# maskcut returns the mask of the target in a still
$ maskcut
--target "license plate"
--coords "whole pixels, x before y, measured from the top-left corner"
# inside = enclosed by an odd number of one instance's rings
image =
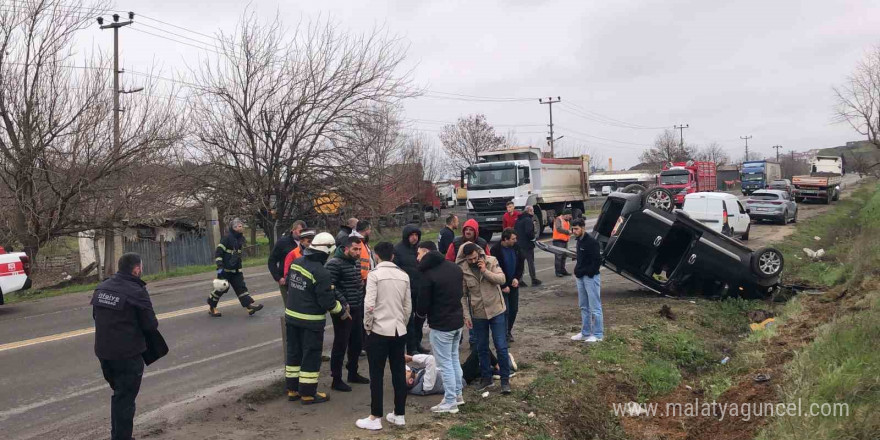
[[[486,218],[485,221],[490,221],[488,222],[494,221],[498,221],[498,218]]]
[[[759,207],[754,210],[758,211],[769,211],[769,208],[765,208]]]

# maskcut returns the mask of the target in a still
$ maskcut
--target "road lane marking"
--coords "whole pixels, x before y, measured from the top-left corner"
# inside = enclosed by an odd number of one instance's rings
[[[0,352],[21,348],[44,343],[57,341],[94,333],[95,327],[90,327],[82,329],[14,342],[8,343],[0,345]],[[158,320],[163,320],[186,315],[202,312],[206,312],[206,304],[204,305],[160,314],[156,315]],[[280,291],[274,291],[251,296],[255,301],[273,298],[280,296]],[[240,304],[237,299],[221,301],[217,308],[222,308]]]
[[[108,388],[108,384],[102,384],[70,393],[65,393],[60,396],[56,396],[48,399],[14,408],[8,410],[0,411],[0,421],[5,420],[12,416],[18,415],[47,405],[97,392]],[[206,362],[211,361],[257,349],[281,342],[281,338],[277,338],[272,340],[234,350],[193,361],[188,362],[163,369],[145,373],[143,377],[147,378],[166,373],[183,369]]]

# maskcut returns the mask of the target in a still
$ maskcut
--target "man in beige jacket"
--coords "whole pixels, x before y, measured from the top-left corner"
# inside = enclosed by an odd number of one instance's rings
[[[490,331],[495,346],[500,370],[502,394],[509,394],[511,390],[509,382],[510,372],[505,314],[506,307],[500,286],[505,283],[506,278],[495,257],[487,256],[481,247],[471,242],[460,248],[456,261],[463,273],[463,296],[462,301],[465,325],[475,333],[476,347],[480,362],[481,381],[477,388],[479,392],[494,385],[489,350],[489,339]]]
[[[405,354],[406,346],[407,323],[412,312],[411,289],[409,275],[392,262],[394,247],[390,242],[380,242],[373,249],[379,263],[367,276],[364,306],[364,328],[368,338],[367,350],[370,378],[371,400],[371,416],[357,420],[356,426],[368,430],[382,430],[383,394],[383,382],[386,360],[390,365],[394,397],[394,411],[386,415],[387,422],[400,426],[405,425],[405,404],[407,395]]]

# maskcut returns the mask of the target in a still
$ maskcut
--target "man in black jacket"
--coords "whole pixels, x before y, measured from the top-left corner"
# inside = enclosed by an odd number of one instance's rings
[[[514,229],[508,228],[502,231],[501,241],[493,246],[491,250],[492,254],[498,261],[506,278],[506,282],[501,287],[506,306],[507,336],[508,342],[515,342],[512,333],[512,329],[518,313],[519,293],[520,282],[524,269],[524,258],[518,245],[518,237]]]
[[[461,269],[455,264],[446,260],[444,255],[438,252],[433,242],[422,242],[418,248],[419,268],[423,275],[423,282],[418,303],[417,314],[420,318],[427,319],[431,331],[429,335],[434,355],[444,386],[444,401],[430,409],[435,413],[458,412],[457,406],[463,402],[462,392],[463,386],[459,349],[464,323],[461,300],[463,293],[463,275]]]
[[[316,235],[309,248],[304,251],[304,255],[293,262],[287,275],[288,295],[285,313],[287,340],[285,374],[288,397],[289,401],[302,400],[303,405],[322,403],[329,400],[329,396],[317,391],[325,325],[327,311],[333,316],[344,313],[344,309],[333,293],[331,275],[324,266],[335,241],[331,234],[323,232]]]
[[[360,258],[362,249],[362,239],[350,236],[343,240],[341,255],[330,258],[325,267],[330,274],[336,298],[343,306],[346,312],[332,317],[334,332],[334,339],[331,351],[331,360],[330,367],[332,379],[331,388],[339,391],[350,392],[352,388],[342,380],[342,365],[347,351],[348,359],[346,366],[348,373],[348,381],[353,383],[368,384],[370,380],[358,374],[358,362],[362,347],[363,321],[363,301],[364,295],[361,274]]]
[[[538,286],[542,284],[540,280],[536,278],[536,273],[534,257],[535,242],[536,238],[533,221],[534,215],[534,210],[533,206],[527,206],[516,222],[514,228],[518,237],[518,245],[522,252],[523,257],[528,264],[530,278],[533,286]],[[520,285],[524,287],[527,285],[520,279]]]
[[[398,267],[406,272],[410,279],[412,305],[415,312],[422,282],[422,274],[418,269],[417,248],[421,238],[421,232],[418,226],[413,224],[408,224],[403,228],[401,241],[394,248],[394,262]],[[430,353],[430,350],[421,345],[423,334],[422,328],[425,321],[413,312],[407,326],[407,354]]]
[[[293,223],[289,234],[286,234],[277,240],[268,259],[268,266],[270,273],[273,278],[279,285],[282,300],[286,301],[287,292],[285,280],[283,280],[283,275],[285,270],[284,265],[285,257],[293,250],[299,246],[300,234],[306,227],[306,223],[302,220],[298,220]]]
[[[348,237],[354,231],[356,227],[358,222],[357,218],[352,217],[347,220],[347,224],[341,225],[335,239],[336,241],[336,246],[342,246],[344,239]]]
[[[446,219],[444,228],[439,232],[438,250],[445,253],[454,240],[455,238],[455,232],[459,226],[459,218],[454,214],[450,214]]]
[[[244,225],[240,219],[236,218],[231,222],[228,234],[222,238],[215,251],[215,261],[217,265],[217,279],[228,281],[228,286],[224,289],[215,289],[207,300],[209,307],[209,315],[213,317],[219,317],[223,315],[216,309],[222,295],[231,287],[238,298],[242,306],[248,310],[248,314],[252,315],[264,307],[260,304],[255,304],[247,289],[242,270],[242,254],[246,242],[243,232]]]
[[[95,353],[99,360],[104,377],[113,391],[111,402],[111,440],[128,440],[132,438],[134,416],[136,408],[135,401],[139,391],[144,370],[144,362],[143,355],[147,348],[145,333],[157,331],[158,323],[145,283],[140,279],[142,271],[141,258],[135,253],[126,253],[118,260],[118,272],[98,285],[91,300],[95,325]]]
[[[577,286],[579,303],[582,319],[582,329],[580,333],[574,335],[570,338],[575,341],[596,342],[602,341],[604,336],[603,321],[603,314],[600,295],[600,273],[601,257],[598,242],[586,232],[585,223],[581,217],[572,221],[570,230],[577,239],[576,246],[577,250],[576,265],[574,270]]]

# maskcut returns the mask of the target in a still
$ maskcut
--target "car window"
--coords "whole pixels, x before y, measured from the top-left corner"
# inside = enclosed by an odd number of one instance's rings
[[[742,214],[745,214],[746,212],[745,208],[739,200],[736,201],[738,202],[736,202],[739,208],[739,212]]]
[[[773,193],[756,192],[751,195],[751,198],[757,200],[779,200],[779,196],[777,194]]]

